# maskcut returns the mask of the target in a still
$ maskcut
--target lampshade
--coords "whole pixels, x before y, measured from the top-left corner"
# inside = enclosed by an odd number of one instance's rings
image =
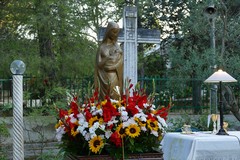
[[[11,69],[12,74],[19,75],[23,74],[25,72],[26,68],[25,63],[23,61],[19,60],[15,60],[11,63],[10,67],[10,71]]]
[[[209,78],[204,81],[206,83],[217,83],[221,81],[222,82],[236,82],[238,81],[226,72],[221,70],[220,68],[218,71],[212,74]]]

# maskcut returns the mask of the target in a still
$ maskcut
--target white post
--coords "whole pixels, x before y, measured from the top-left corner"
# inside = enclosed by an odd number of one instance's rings
[[[24,160],[24,146],[23,127],[23,85],[22,87],[23,81],[22,83],[23,76],[21,75],[13,75],[13,160]]]
[[[22,61],[18,60],[16,60],[11,63],[10,69],[13,75],[13,160],[24,160],[24,146],[23,127],[23,74],[25,71],[25,65]]]

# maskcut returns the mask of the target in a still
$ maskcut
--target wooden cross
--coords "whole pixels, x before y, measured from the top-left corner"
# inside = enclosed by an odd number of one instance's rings
[[[138,43],[147,43],[160,44],[160,32],[159,30],[147,29],[137,28],[137,8],[133,6],[126,6],[124,7],[123,16],[123,29],[120,30],[119,36],[118,38],[118,42],[124,43],[124,71],[123,76],[124,80],[129,79],[131,79],[131,83],[134,85],[138,84],[137,83],[138,76],[137,75],[137,47]],[[106,30],[106,28],[100,28],[98,36],[98,41],[102,41],[104,35]]]

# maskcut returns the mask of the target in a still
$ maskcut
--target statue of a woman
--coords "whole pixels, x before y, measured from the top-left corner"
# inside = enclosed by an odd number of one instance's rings
[[[119,95],[113,90],[116,86],[120,87],[120,91],[122,91],[123,83],[123,54],[122,50],[117,42],[118,36],[120,30],[118,24],[114,22],[109,22],[107,27],[106,32],[101,44],[100,45],[96,56],[95,77],[95,87],[99,89],[99,97],[102,101],[104,99],[106,95],[110,96],[110,98],[114,99],[118,99]]]

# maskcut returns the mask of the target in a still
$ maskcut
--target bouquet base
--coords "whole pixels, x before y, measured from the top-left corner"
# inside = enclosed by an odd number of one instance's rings
[[[163,154],[161,153],[142,153],[140,154],[130,154],[127,159],[126,157],[125,160],[163,160]],[[116,160],[116,159],[108,155],[100,155],[84,156],[80,156],[70,155],[71,154],[67,155],[66,160]]]

